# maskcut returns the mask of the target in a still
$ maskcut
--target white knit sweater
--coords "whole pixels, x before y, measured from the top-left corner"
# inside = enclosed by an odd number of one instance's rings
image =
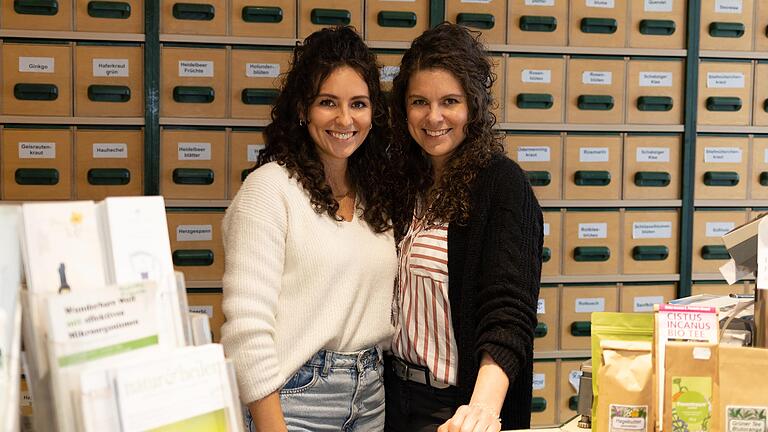
[[[290,178],[287,169],[275,163],[268,163],[249,175],[226,213],[223,224],[225,251],[225,272],[223,280],[223,310],[227,320],[222,329],[222,342],[227,356],[234,361],[242,401],[248,403],[263,398],[281,387],[313,354],[322,349],[344,352],[358,351],[378,344],[386,349],[393,331],[390,318],[393,283],[398,266],[392,231],[376,235],[356,213],[351,222],[336,222],[326,214],[317,214],[311,207],[308,194],[296,180]]]

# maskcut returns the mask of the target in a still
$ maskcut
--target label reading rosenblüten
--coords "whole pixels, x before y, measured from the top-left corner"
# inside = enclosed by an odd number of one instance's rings
[[[55,59],[52,57],[19,57],[18,62],[18,66],[19,72],[28,73],[55,73]]]
[[[672,12],[673,8],[673,0],[644,0],[644,12]]]
[[[247,147],[247,161],[250,162],[257,162],[258,155],[261,150],[265,148],[265,145],[261,144],[248,144]]]
[[[670,162],[670,147],[638,147],[636,150],[636,162]]]
[[[208,61],[180,60],[178,63],[179,67],[178,77],[214,77],[214,61]]]
[[[95,159],[124,159],[128,158],[128,147],[126,143],[94,143],[92,146],[92,157]]]
[[[213,230],[212,225],[208,224],[209,225],[179,225],[176,229],[176,242],[189,241],[211,241],[212,239]]]
[[[56,143],[52,142],[18,142],[18,153],[19,159],[56,159]]]
[[[92,63],[93,75],[95,77],[129,77],[129,59],[93,59]]]
[[[552,70],[542,70],[524,69],[521,73],[521,81],[524,83],[536,83],[547,84],[551,83]]]
[[[612,85],[612,72],[608,71],[584,71],[582,74],[582,83],[589,85]]]
[[[578,226],[578,239],[602,239],[607,238],[607,223],[579,223]]]
[[[211,160],[211,143],[200,143],[178,142],[178,161],[189,160],[204,160],[208,161]]]
[[[246,63],[245,67],[245,71],[246,77],[253,78],[271,78],[278,77],[280,73],[280,64],[266,63]]]

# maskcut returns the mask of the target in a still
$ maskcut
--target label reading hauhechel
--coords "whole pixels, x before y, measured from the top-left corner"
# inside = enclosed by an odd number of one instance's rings
[[[94,159],[124,159],[128,158],[128,147],[126,143],[94,143],[92,146],[92,155]]]

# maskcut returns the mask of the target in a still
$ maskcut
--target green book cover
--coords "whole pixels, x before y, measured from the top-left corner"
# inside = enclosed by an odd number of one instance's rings
[[[226,414],[226,409],[222,409],[204,414],[156,428],[150,430],[150,432],[229,432],[227,425]]]

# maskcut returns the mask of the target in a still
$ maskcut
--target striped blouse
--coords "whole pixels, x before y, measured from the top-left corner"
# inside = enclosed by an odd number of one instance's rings
[[[408,232],[400,244],[398,287],[395,309],[395,330],[392,349],[394,355],[413,364],[427,367],[438,382],[456,385],[457,377],[457,348],[453,331],[448,293],[449,286],[448,273],[448,254],[447,247],[448,223],[426,228],[421,221],[414,218]]]

